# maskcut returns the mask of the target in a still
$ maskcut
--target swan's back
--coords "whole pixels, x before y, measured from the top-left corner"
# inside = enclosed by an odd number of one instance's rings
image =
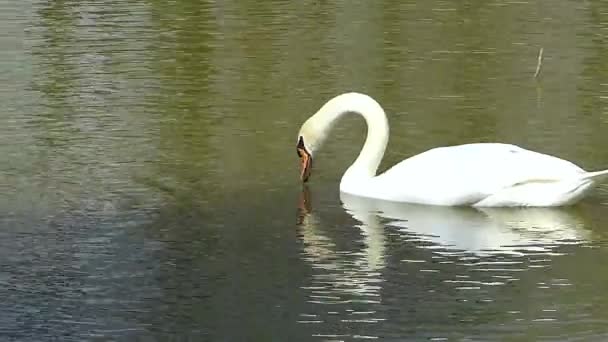
[[[561,192],[576,191],[577,184],[565,184],[571,181],[579,181],[586,171],[571,162],[547,155],[527,150],[514,145],[495,143],[472,144],[435,148],[407,159],[396,165],[378,177],[372,182],[374,188],[367,191],[378,193],[378,197],[390,200],[441,205],[474,205],[506,191],[510,189],[509,198],[493,198],[500,201],[520,201],[516,198],[524,197],[529,203],[511,203],[510,205],[538,205],[530,202],[545,200],[537,196],[547,197],[551,196],[560,201]],[[489,205],[509,205],[508,203],[487,203]]]

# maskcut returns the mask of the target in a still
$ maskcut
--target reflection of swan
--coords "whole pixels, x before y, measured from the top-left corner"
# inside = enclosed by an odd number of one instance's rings
[[[608,177],[608,171],[588,172],[568,161],[507,144],[485,143],[436,148],[404,160],[381,175],[375,175],[384,153],[388,139],[389,127],[385,113],[379,104],[369,96],[356,93],[346,93],[333,98],[303,124],[299,132],[297,150],[301,160],[301,179],[306,182],[311,172],[313,155],[319,148],[334,123],[345,113],[356,112],[365,118],[368,128],[366,141],[358,157],[343,175],[340,185],[341,192],[367,197],[402,202],[455,206],[467,205],[485,207],[512,206],[559,206],[573,204],[579,200],[600,181]]]
[[[362,234],[361,243],[355,240],[353,245],[341,248],[332,237],[330,227],[324,227],[323,222],[313,213],[308,189],[304,186],[299,202],[298,215],[298,223],[299,235],[303,243],[304,259],[312,265],[311,284],[302,288],[308,292],[308,302],[315,305],[313,312],[302,312],[298,323],[314,325],[315,336],[331,339],[357,336],[361,338],[378,338],[369,334],[370,324],[378,323],[385,320],[379,307],[382,303],[381,285],[384,281],[382,272],[385,266],[385,242],[382,228],[379,224],[376,216],[363,213],[359,219],[368,223],[360,226]]]
[[[316,216],[312,212],[312,208],[310,202],[310,192],[306,186],[301,193],[299,202],[297,223],[301,228],[301,235],[306,247],[306,252],[317,261],[324,260],[334,259],[336,256],[335,244],[324,234],[319,226],[319,222]],[[354,218],[364,224],[358,226],[361,230],[363,238],[364,249],[356,263],[360,267],[368,271],[375,271],[381,269],[384,265],[385,241],[383,229],[378,218],[375,214],[364,212],[358,213],[350,213]]]
[[[352,216],[365,224],[371,214],[388,219],[387,225],[402,228],[404,232],[416,235],[416,239],[430,242],[443,248],[469,252],[480,255],[498,253],[518,253],[526,251],[546,250],[554,244],[579,242],[588,238],[587,232],[582,229],[583,221],[574,208],[562,209],[540,208],[486,208],[482,209],[432,206],[391,202],[366,198],[341,193],[342,204]]]
[[[366,303],[371,304],[380,302],[380,293],[381,271],[385,265],[385,242],[383,233],[375,215],[368,215],[363,212],[365,222],[372,223],[360,226],[363,237],[363,248],[354,250],[340,250],[330,236],[326,234],[320,222],[312,212],[310,201],[310,194],[306,186],[301,193],[298,211],[298,224],[301,238],[304,244],[304,251],[306,258],[312,265],[315,272],[313,276],[313,286],[309,287],[311,291],[311,302],[322,304]]]

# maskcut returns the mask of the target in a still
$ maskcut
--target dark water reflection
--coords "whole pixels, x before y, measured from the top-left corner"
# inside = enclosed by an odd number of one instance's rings
[[[261,340],[265,341],[354,340],[378,337],[388,340],[446,338],[467,340],[606,339],[608,315],[606,261],[607,194],[605,185],[579,206],[562,210],[484,211],[399,205],[339,197],[338,179],[357,153],[365,133],[361,120],[344,120],[335,130],[316,160],[308,205],[301,205],[294,144],[299,125],[329,97],[353,89],[374,95],[387,110],[392,134],[383,168],[432,146],[482,141],[503,141],[561,156],[590,169],[605,168],[608,161],[608,74],[605,36],[608,8],[604,1],[471,2],[445,1],[358,2],[272,1],[17,1],[0,0],[0,185],[0,340],[30,341],[137,340]],[[541,78],[532,79],[540,46],[546,52]]]

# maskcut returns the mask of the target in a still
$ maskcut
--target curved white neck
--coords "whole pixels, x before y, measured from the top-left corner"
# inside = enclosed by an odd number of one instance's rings
[[[373,99],[367,95],[356,93],[348,93],[337,96],[329,101],[313,116],[320,121],[320,125],[324,131],[328,130],[336,120],[346,113],[357,113],[364,117],[367,125],[367,137],[364,145],[359,155],[353,164],[347,169],[342,178],[340,187],[342,188],[357,184],[375,177],[376,173],[385,151],[388,142],[389,130],[388,122],[384,111],[380,105]]]

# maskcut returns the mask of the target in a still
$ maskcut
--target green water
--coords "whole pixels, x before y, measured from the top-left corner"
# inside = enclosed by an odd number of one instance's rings
[[[295,150],[298,127],[328,99],[345,91],[366,92],[378,100],[387,112],[392,132],[382,169],[434,146],[486,141],[512,143],[574,161],[586,169],[608,168],[608,3],[601,1],[281,1],[0,1],[0,210],[0,339],[30,341],[173,340],[347,341],[378,337],[387,340],[603,340],[608,338],[608,281],[604,267],[608,259],[608,187],[602,186],[578,206],[562,210],[490,211],[402,206],[391,207],[339,197],[339,178],[358,153],[365,133],[364,121],[353,117],[341,122],[316,158],[312,184],[302,193]],[[533,78],[541,46],[545,51],[540,78]]]

